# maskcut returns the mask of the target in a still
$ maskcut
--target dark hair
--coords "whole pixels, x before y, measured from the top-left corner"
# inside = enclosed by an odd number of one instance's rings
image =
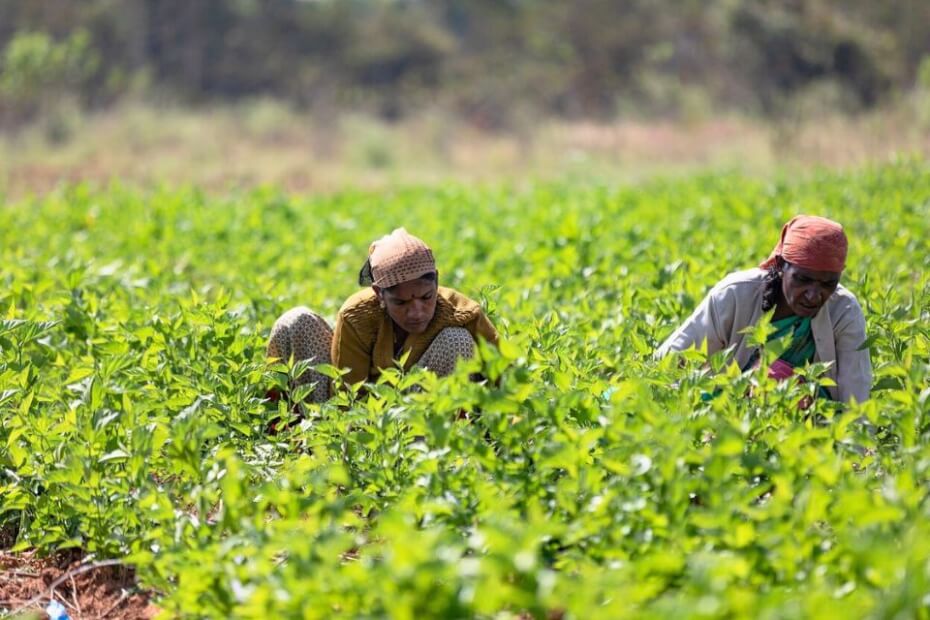
[[[762,311],[768,311],[777,305],[779,292],[782,284],[782,273],[780,268],[776,265],[772,265],[768,270],[763,280],[764,287],[762,297]]]
[[[370,259],[366,259],[366,260],[361,269],[358,276],[358,282],[359,286],[370,286],[373,282],[373,277],[371,268]]]

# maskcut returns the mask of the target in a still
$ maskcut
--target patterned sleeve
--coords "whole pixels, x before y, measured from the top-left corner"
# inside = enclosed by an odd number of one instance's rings
[[[288,326],[280,322],[276,322],[272,329],[267,346],[266,353],[266,357],[275,359],[287,363],[291,355],[290,336]]]

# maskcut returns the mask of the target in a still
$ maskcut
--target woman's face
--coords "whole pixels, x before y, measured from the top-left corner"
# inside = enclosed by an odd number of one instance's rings
[[[790,309],[795,315],[803,317],[811,317],[815,316],[837,288],[841,274],[833,272],[809,270],[784,261],[782,269],[782,292],[785,300]]]
[[[397,285],[389,290],[374,287],[376,293],[382,301],[388,314],[394,323],[409,334],[416,334],[423,333],[427,328],[435,313],[436,308],[438,284],[434,281],[422,280],[414,280]]]

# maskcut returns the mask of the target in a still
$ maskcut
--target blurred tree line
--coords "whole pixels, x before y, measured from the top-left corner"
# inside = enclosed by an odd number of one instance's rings
[[[922,61],[930,54],[930,0],[913,0],[467,0],[0,0],[0,117],[20,121],[43,112],[64,97],[85,108],[106,106],[130,94],[194,104],[270,95],[313,110],[364,109],[392,120],[438,104],[484,127],[502,126],[518,117],[540,114],[576,118],[611,118],[628,113],[661,117],[730,109],[776,117],[796,98],[819,92],[843,113],[879,105],[915,85]]]

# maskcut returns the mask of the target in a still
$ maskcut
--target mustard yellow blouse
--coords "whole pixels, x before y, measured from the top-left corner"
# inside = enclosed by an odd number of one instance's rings
[[[380,304],[373,290],[368,288],[353,295],[346,301],[338,313],[332,343],[332,363],[337,367],[350,370],[343,378],[348,383],[377,379],[382,369],[394,367],[394,335],[393,322]],[[404,367],[406,371],[419,360],[439,332],[446,327],[462,327],[468,330],[476,341],[480,338],[497,345],[498,334],[478,303],[450,288],[439,287],[435,315],[425,331],[420,334],[408,334],[401,348],[401,355],[409,351]]]

